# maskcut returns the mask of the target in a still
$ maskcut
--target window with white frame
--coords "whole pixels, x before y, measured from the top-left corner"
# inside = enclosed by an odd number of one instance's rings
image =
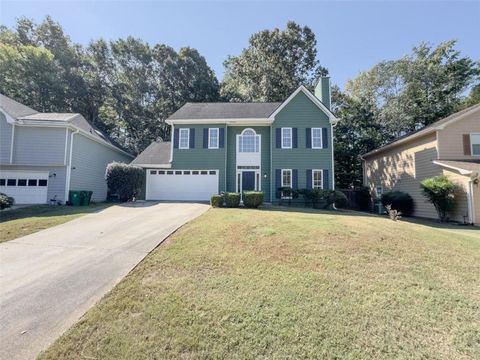
[[[315,149],[321,149],[323,144],[322,143],[322,128],[312,128],[311,131],[311,140],[312,148]]]
[[[256,134],[254,130],[250,129],[245,129],[242,133],[238,138],[239,142],[238,147],[239,145],[239,152],[244,153],[254,153],[259,152],[259,135]]]
[[[290,169],[282,169],[281,172],[281,187],[287,188],[291,188],[292,186],[292,170]],[[291,192],[282,192],[281,197],[285,199],[290,198],[291,198]]]
[[[188,128],[180,128],[179,131],[179,149],[189,149],[189,141],[190,129]]]
[[[474,156],[480,156],[480,134],[470,134],[471,150],[471,154]]]
[[[315,189],[323,189],[323,170],[312,170],[312,188]]]
[[[208,147],[210,149],[218,149],[219,147],[219,129],[217,128],[209,128],[209,132]]]
[[[281,147],[284,148],[288,149],[292,148],[292,128],[281,128]]]

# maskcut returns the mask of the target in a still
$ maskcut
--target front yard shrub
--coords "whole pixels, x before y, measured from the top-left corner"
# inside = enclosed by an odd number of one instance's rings
[[[0,210],[2,210],[10,207],[14,205],[15,202],[13,197],[9,197],[9,196],[3,193],[0,193]]]
[[[338,208],[346,208],[348,203],[347,197],[346,196],[343,192],[336,190],[331,190],[333,194],[333,197],[335,205]]]
[[[213,195],[211,198],[210,203],[212,207],[221,207],[223,206],[224,198],[222,195]]]
[[[243,193],[243,202],[246,208],[257,208],[261,205],[263,204],[264,198],[264,194],[263,192],[253,191],[247,191]]]
[[[399,191],[391,191],[393,192],[388,192],[382,195],[381,201],[383,206],[386,208],[387,205],[391,205],[391,209],[395,210],[400,211],[402,215],[409,216],[413,213],[414,207],[414,202],[412,197],[407,193]]]
[[[140,191],[143,183],[144,171],[142,168],[135,166],[117,162],[114,162],[107,165],[106,174],[106,178],[109,194],[118,196],[120,201],[128,201],[134,198]]]
[[[433,204],[437,212],[440,221],[443,222],[447,219],[447,213],[453,209],[455,204],[455,195],[456,185],[449,179],[445,176],[435,176],[437,177],[428,178],[422,181],[420,185],[422,191],[427,200]]]
[[[292,189],[291,187],[281,187],[277,189],[278,194],[280,198],[280,204],[282,204],[285,202],[287,202],[289,206],[293,200],[298,198],[299,196],[299,190]]]
[[[240,203],[240,193],[238,193],[228,192],[224,194],[224,198],[226,206],[226,207],[230,208],[234,208],[239,207]]]

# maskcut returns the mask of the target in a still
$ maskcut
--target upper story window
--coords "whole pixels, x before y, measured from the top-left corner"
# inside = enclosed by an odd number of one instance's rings
[[[208,148],[211,149],[218,149],[219,147],[219,129],[217,128],[209,128],[208,144]]]
[[[322,128],[312,128],[311,131],[311,140],[312,148],[315,149],[320,149],[323,147],[322,140]]]
[[[471,154],[474,156],[480,156],[480,134],[470,134],[471,150]]]
[[[179,149],[189,149],[189,143],[190,133],[190,129],[188,128],[180,128],[179,131]]]
[[[285,149],[291,149],[292,147],[292,128],[281,128],[281,147]]]
[[[312,185],[313,189],[323,189],[323,170],[312,170]]]
[[[250,129],[245,129],[239,137],[238,139],[239,141],[238,148],[240,153],[256,153],[260,151],[260,136],[256,134],[254,130]]]

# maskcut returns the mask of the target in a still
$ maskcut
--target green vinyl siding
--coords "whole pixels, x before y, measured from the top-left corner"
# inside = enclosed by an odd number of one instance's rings
[[[298,188],[306,188],[307,184],[306,173],[308,169],[329,169],[329,187],[332,188],[332,140],[331,127],[328,116],[311,101],[303,92],[299,92],[276,116],[273,124],[271,133],[272,149],[272,159],[273,187],[272,191],[275,201],[275,169],[298,169]],[[287,127],[297,128],[298,144],[298,148],[288,149],[276,148],[276,140],[275,138],[276,128]],[[328,148],[324,149],[311,149],[306,147],[306,129],[315,127],[327,128],[328,134]]]
[[[249,126],[228,126],[226,131],[227,135],[227,139],[226,144],[228,149],[227,154],[227,191],[235,192],[237,189],[235,188],[236,184],[236,136],[240,134],[244,129],[249,128],[253,129],[257,134],[261,136],[261,188],[265,195],[265,201],[270,203],[270,181],[271,177],[270,166],[270,126],[259,126],[255,127]],[[265,180],[264,174],[268,174]]]
[[[176,125],[175,129],[186,128],[195,128],[195,147],[192,149],[173,149],[173,156],[172,169],[192,170],[219,170],[219,191],[225,191],[225,158],[226,148],[213,149],[203,148],[203,128],[225,128],[225,124],[203,124],[201,125]]]

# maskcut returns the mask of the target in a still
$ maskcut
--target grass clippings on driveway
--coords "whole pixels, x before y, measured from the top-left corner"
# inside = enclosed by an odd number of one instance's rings
[[[0,212],[0,243],[11,240],[51,227],[64,223],[86,214],[101,210],[112,205],[105,203],[99,203],[86,206],[77,207],[67,206],[58,206],[40,205],[25,207]]]
[[[420,359],[463,359],[480,358],[480,241],[420,225],[357,214],[307,211],[213,209],[176,232],[168,241],[151,254],[110,293],[39,358],[46,359],[258,359],[312,358],[331,359]]]

